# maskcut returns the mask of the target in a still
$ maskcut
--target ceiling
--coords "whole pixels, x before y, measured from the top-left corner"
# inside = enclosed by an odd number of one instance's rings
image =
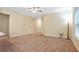
[[[39,12],[35,13],[31,12],[28,11],[28,7],[0,7],[0,10],[7,10],[20,13],[23,14],[33,17],[40,17],[47,14],[54,13],[66,12],[71,10],[71,8],[67,7],[40,7],[40,9],[44,12]]]

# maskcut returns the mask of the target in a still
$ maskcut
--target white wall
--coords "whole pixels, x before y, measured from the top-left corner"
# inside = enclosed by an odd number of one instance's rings
[[[1,13],[8,14],[10,15],[9,22],[9,30],[10,36],[16,36],[26,34],[35,32],[34,31],[34,21],[32,20],[35,20],[31,17],[21,14],[14,12],[3,10],[1,10]]]
[[[37,32],[41,32],[41,24],[42,18],[40,16],[39,18],[35,18],[35,31]]]
[[[43,17],[43,20],[42,20],[42,31],[45,34],[50,36],[59,36],[60,33],[62,33],[64,35],[64,37],[67,37],[67,23],[66,23],[66,20],[69,20],[70,18],[67,18],[68,17],[67,15],[69,14],[69,12],[63,12],[63,13],[61,12],[61,13],[48,14],[48,15],[46,15]],[[65,17],[66,16],[66,17]]]

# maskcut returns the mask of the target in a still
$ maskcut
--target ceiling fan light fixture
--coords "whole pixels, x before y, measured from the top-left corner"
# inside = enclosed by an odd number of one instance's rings
[[[38,9],[36,8],[38,7],[33,7],[32,10],[33,13],[36,13]]]
[[[34,10],[31,12],[35,13],[38,11]]]
[[[29,11],[34,13],[41,12],[43,11],[39,8],[41,7],[29,7],[28,9]]]

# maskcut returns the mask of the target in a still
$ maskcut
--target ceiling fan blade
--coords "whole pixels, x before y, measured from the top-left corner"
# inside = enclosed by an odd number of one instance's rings
[[[42,10],[38,10],[38,12],[44,12]]]
[[[40,9],[40,7],[37,7],[37,9]]]
[[[29,9],[31,9],[31,7],[26,8]]]
[[[39,8],[41,7],[28,7],[27,10],[27,12],[36,12],[34,11],[39,12],[44,12]]]

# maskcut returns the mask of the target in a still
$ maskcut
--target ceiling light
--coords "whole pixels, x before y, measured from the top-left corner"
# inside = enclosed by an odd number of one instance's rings
[[[31,12],[35,13],[38,11],[34,10]]]
[[[44,12],[39,8],[41,7],[30,7],[26,9],[29,9],[27,10],[34,13],[39,12]]]

